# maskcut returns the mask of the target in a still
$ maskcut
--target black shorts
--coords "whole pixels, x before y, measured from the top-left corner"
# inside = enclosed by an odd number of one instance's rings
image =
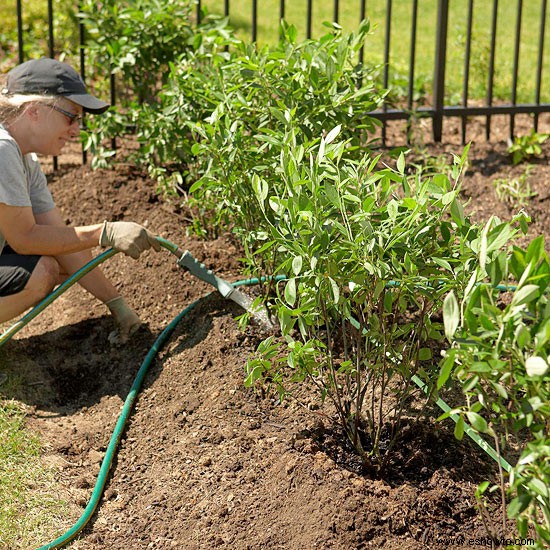
[[[10,296],[23,290],[29,280],[32,273],[41,257],[40,255],[20,255],[14,252],[10,247],[6,245],[0,255],[0,297]]]

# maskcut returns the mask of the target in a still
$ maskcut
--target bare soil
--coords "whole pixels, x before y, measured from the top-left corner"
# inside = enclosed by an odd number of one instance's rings
[[[317,394],[304,392],[300,401],[279,402],[275,395],[259,395],[243,387],[244,364],[263,336],[253,327],[241,332],[235,319],[242,311],[175,265],[175,257],[165,251],[146,253],[137,262],[118,254],[102,267],[146,323],[125,347],[112,347],[106,338],[114,327],[105,307],[75,285],[0,350],[8,365],[7,374],[24,378],[20,393],[3,397],[18,399],[28,411],[28,425],[39,433],[44,445],[44,461],[59,470],[59,495],[69,502],[69,512],[54,533],[44,533],[36,545],[47,543],[76,523],[90,497],[110,436],[137,371],[158,334],[186,306],[198,300],[197,306],[185,317],[150,368],[122,438],[99,508],[72,548],[89,550],[154,548],[203,549],[217,548],[248,549],[359,549],[369,547],[383,549],[461,548],[463,539],[488,536],[476,508],[474,494],[478,483],[495,475],[495,464],[472,443],[454,441],[452,423],[427,422],[406,427],[390,471],[381,479],[371,479],[363,473],[330,417],[330,408],[319,408]],[[206,242],[185,235],[189,220],[186,211],[156,194],[154,182],[130,166],[119,166],[113,171],[90,171],[75,155],[60,157],[58,172],[49,176],[53,194],[69,225],[125,219],[148,225],[151,229],[186,249],[222,277],[232,281],[241,279],[238,248],[228,235]],[[493,182],[500,178],[520,178],[527,165],[512,166],[507,151],[508,118],[494,117],[491,142],[486,142],[481,121],[471,120],[469,139],[473,139],[463,191],[468,213],[480,221],[494,214],[509,220],[520,208],[497,198]],[[544,157],[533,162],[527,178],[533,194],[526,209],[533,218],[529,238],[543,233],[550,238],[550,180],[549,147],[546,143]],[[427,155],[460,153],[462,148],[457,124],[445,123],[445,145],[422,144]],[[404,136],[404,129],[396,124],[388,132],[395,144]],[[531,122],[517,118],[516,132],[528,133]],[[550,116],[540,118],[539,132],[550,132]]]

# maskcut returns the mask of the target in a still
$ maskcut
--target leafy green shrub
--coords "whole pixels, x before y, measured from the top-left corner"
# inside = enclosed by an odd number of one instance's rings
[[[550,261],[544,247],[543,237],[535,238],[525,250],[516,247],[509,253],[502,249],[511,236],[509,225],[492,218],[485,227],[479,246],[480,265],[460,301],[451,293],[446,299],[444,313],[445,326],[452,346],[443,362],[439,386],[452,376],[464,393],[465,403],[452,412],[461,415],[456,432],[458,438],[462,437],[464,422],[468,421],[474,430],[492,438],[500,455],[507,458],[516,445],[526,449],[511,471],[510,493],[513,498],[508,507],[508,517],[517,518],[520,536],[526,536],[529,523],[543,541],[550,537],[550,508],[548,438],[550,423],[550,374],[548,364],[550,353],[550,302],[548,293],[550,282]],[[497,285],[510,277],[519,282],[506,300]],[[479,284],[488,273],[491,284]],[[501,479],[502,491],[504,496],[504,479]]]
[[[80,20],[85,24],[87,34],[86,49],[92,65],[110,73],[121,76],[123,96],[129,92],[131,98],[137,96],[139,102],[153,99],[165,80],[169,64],[180,56],[189,46],[189,41],[193,36],[191,16],[194,3],[187,0],[168,2],[164,0],[103,0],[100,4],[95,0],[84,0],[81,4]]]
[[[95,122],[94,135],[88,137],[87,146],[105,160],[113,153],[101,146],[111,131],[120,131],[125,124],[136,129],[139,146],[135,159],[147,166],[151,174],[167,192],[184,195],[196,213],[195,226],[198,232],[206,233],[231,224],[249,241],[256,239],[259,221],[256,207],[250,199],[253,194],[252,176],[262,175],[272,185],[277,185],[274,169],[278,164],[282,144],[280,136],[295,127],[298,144],[321,136],[324,128],[340,124],[351,151],[366,147],[377,121],[367,115],[381,103],[382,95],[374,89],[368,70],[354,61],[369,31],[368,21],[362,23],[357,34],[343,35],[337,28],[320,39],[296,43],[296,29],[283,23],[280,43],[275,47],[259,48],[235,39],[225,19],[209,17],[194,29],[189,48],[176,61],[168,63],[170,68],[156,100],[144,105],[129,102],[125,114],[113,113]],[[250,241],[245,246],[258,247]]]
[[[276,47],[259,48],[233,39],[227,52],[228,38],[219,27],[197,36],[195,51],[172,66],[168,84],[159,96],[159,105],[150,107],[140,119],[140,139],[144,144],[144,160],[153,166],[152,171],[168,188],[182,185],[187,179],[198,180],[191,186],[191,200],[204,211],[210,209],[217,213],[210,225],[231,220],[244,231],[254,230],[258,223],[258,214],[250,205],[252,175],[261,174],[277,185],[270,174],[277,163],[281,148],[280,136],[289,128],[297,127],[297,143],[304,143],[322,134],[324,128],[340,124],[351,148],[364,147],[376,123],[368,114],[380,103],[381,98],[369,81],[369,73],[353,61],[369,30],[368,22],[363,22],[357,34],[344,35],[337,29],[318,40],[296,41],[296,29],[283,23],[280,43]],[[142,123],[156,118],[156,125]]]
[[[455,159],[454,181],[443,175],[426,178],[406,175],[404,157],[399,158],[396,169],[378,167],[379,158],[364,157],[359,160],[347,158],[346,141],[335,142],[338,126],[319,142],[306,146],[290,141],[283,150],[278,176],[283,184],[274,190],[259,180],[255,186],[255,194],[263,215],[266,241],[259,254],[274,248],[282,259],[276,271],[288,274],[288,281],[280,284],[274,305],[285,342],[269,340],[261,345],[258,357],[248,362],[246,383],[250,386],[267,379],[276,384],[282,397],[289,392],[293,383],[308,380],[318,387],[323,398],[329,398],[336,408],[341,426],[362,458],[365,468],[375,473],[384,469],[390,457],[411,398],[416,390],[411,378],[416,373],[433,385],[437,376],[432,355],[433,342],[442,340],[442,325],[437,319],[445,293],[459,285],[466,285],[476,258],[471,244],[478,234],[465,218],[458,198],[459,180],[466,155]]]
[[[202,66],[195,66],[197,80],[203,79],[207,88],[211,50],[222,51],[231,43],[231,34],[227,29],[227,20],[218,18],[205,18],[199,26],[190,24],[190,2],[180,2],[164,11],[163,2],[159,0],[149,8],[154,10],[154,17],[144,17],[150,12],[140,12],[139,21],[145,36],[135,32],[132,13],[144,9],[142,5],[111,2],[105,12],[97,13],[92,1],[85,3],[81,16],[90,28],[87,47],[96,66],[110,68],[116,77],[118,91],[123,90],[116,109],[111,109],[100,117],[92,117],[86,121],[89,131],[84,132],[84,147],[93,154],[92,167],[106,167],[115,153],[112,144],[114,139],[130,135],[142,144],[131,159],[140,164],[150,164],[153,175],[175,164],[185,172],[185,163],[192,160],[190,134],[184,130],[185,124],[200,118],[209,106],[201,103],[201,96],[193,97],[194,90],[187,88],[173,90],[169,81],[171,72],[185,58],[199,56],[202,60]],[[165,188],[174,191],[179,187],[176,175]],[[181,104],[186,95],[195,102],[184,109]],[[167,14],[171,14],[170,23],[166,28],[159,26]],[[103,87],[109,86],[109,79],[103,79]],[[180,120],[180,105],[185,123]],[[154,27],[149,33],[146,28],[149,24]]]

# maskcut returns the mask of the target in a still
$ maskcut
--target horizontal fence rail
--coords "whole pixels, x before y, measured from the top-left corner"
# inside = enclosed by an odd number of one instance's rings
[[[462,142],[466,143],[468,118],[474,116],[484,117],[486,140],[491,139],[491,118],[496,115],[509,115],[509,138],[514,139],[516,115],[527,114],[532,116],[534,132],[539,130],[539,115],[550,112],[550,104],[547,97],[543,97],[544,69],[549,54],[545,49],[545,37],[548,17],[547,0],[539,0],[538,9],[540,16],[537,28],[527,29],[532,38],[536,34],[536,63],[532,68],[534,76],[534,88],[531,102],[518,103],[519,70],[521,61],[521,46],[525,33],[522,29],[522,19],[525,6],[523,0],[506,0],[510,4],[515,1],[515,27],[513,35],[504,38],[513,45],[512,74],[509,101],[495,100],[495,72],[497,65],[497,39],[499,35],[499,0],[437,0],[434,40],[430,54],[434,52],[432,92],[426,99],[427,105],[418,105],[414,98],[418,55],[428,56],[427,51],[420,51],[418,46],[419,22],[426,16],[422,10],[427,5],[416,0],[360,0],[357,7],[357,22],[370,17],[369,9],[384,4],[385,13],[383,30],[384,36],[382,71],[382,87],[392,89],[392,40],[409,42],[406,95],[399,106],[384,105],[382,109],[369,114],[382,121],[382,140],[385,146],[387,121],[406,120],[409,129],[417,118],[431,118],[434,142],[443,140],[443,120],[448,117],[460,117]],[[452,6],[467,4],[465,19],[464,59],[462,73],[461,100],[449,105],[447,74],[449,62],[449,19]],[[470,100],[470,89],[472,70],[472,50],[475,42],[474,23],[479,20],[477,8],[491,6],[491,20],[483,23],[491,31],[486,74],[486,90],[484,100]],[[408,35],[394,36],[396,8],[405,6],[410,10],[410,27]],[[259,18],[263,15],[258,0],[250,0],[250,40],[257,42],[259,38]],[[305,37],[310,39],[313,35],[314,12],[322,1],[300,0],[305,3]],[[48,20],[48,55],[54,57],[60,52],[55,52],[54,27],[55,17],[52,0],[47,0]],[[17,0],[18,60],[24,62],[23,0]],[[295,8],[299,1],[293,0],[293,4],[279,0],[277,18],[270,14],[273,26],[277,26],[282,18],[297,26],[303,22],[289,19],[289,7]],[[80,24],[80,69],[82,76],[86,77],[85,40],[85,28]],[[231,0],[220,0],[217,10],[232,22],[234,13]],[[339,0],[334,0],[331,7],[331,17],[334,22],[340,22],[343,10]],[[206,6],[210,13],[214,12],[205,0],[196,0],[196,19],[200,22]],[[115,78],[111,75],[111,103],[116,103]],[[359,62],[365,62],[364,47],[359,53]],[[531,7],[538,1],[529,0]]]

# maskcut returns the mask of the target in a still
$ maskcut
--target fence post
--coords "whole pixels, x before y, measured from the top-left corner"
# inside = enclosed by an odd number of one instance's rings
[[[517,9],[516,32],[514,54],[513,72],[512,95],[512,104],[514,107],[517,103],[517,88],[518,84],[519,62],[520,45],[521,35],[521,24],[522,18],[523,0],[518,0]],[[515,134],[515,113],[510,113],[510,128],[509,137],[512,142]]]
[[[23,32],[22,9],[21,0],[17,0],[16,8],[17,10],[17,18],[18,40],[18,59],[20,64],[24,62],[24,55]]]
[[[312,35],[312,24],[313,4],[313,0],[308,0],[307,3],[307,10],[306,35],[306,39],[310,39]]]
[[[54,31],[54,25],[53,0],[48,0],[47,4],[48,30],[48,43],[49,57],[53,59],[55,56]],[[58,157],[53,155],[53,170],[57,171],[59,166]]]
[[[252,0],[252,42],[256,42],[257,40],[257,13],[258,15],[257,6],[257,0]]]
[[[389,89],[390,48],[391,34],[392,6],[392,0],[387,0],[386,5],[385,28],[384,64],[383,89]],[[387,121],[385,119],[383,122],[381,139],[384,147],[386,146]],[[383,111],[387,112],[387,105],[384,101],[383,107]]]
[[[539,44],[537,68],[537,74],[535,98],[535,102],[537,106],[540,105],[541,95],[542,75],[544,46],[545,26],[547,6],[547,0],[542,0],[541,9],[541,16],[539,38]],[[535,132],[538,132],[539,113],[537,112],[534,116],[534,128]]]
[[[445,83],[446,49],[447,43],[448,14],[449,10],[449,0],[438,0],[437,26],[435,56],[434,69],[434,78],[433,101],[434,105],[433,126],[433,131],[434,141],[440,142],[442,138],[442,130]]]
[[[82,19],[80,17],[78,22],[79,32],[79,44],[80,66],[80,74],[84,83],[86,80],[86,56],[85,51],[86,33],[84,24]],[[87,152],[84,148],[84,144],[83,142],[82,151],[82,163],[83,165],[87,164]],[[79,13],[82,11],[82,2],[79,1],[78,6]]]
[[[498,16],[498,0],[493,0],[492,20],[491,27],[491,40],[488,73],[488,77],[487,98],[486,103],[488,107],[492,107],[493,98],[495,57],[496,53],[496,39]],[[486,117],[486,140],[490,141],[491,125],[491,116],[489,113]]]

